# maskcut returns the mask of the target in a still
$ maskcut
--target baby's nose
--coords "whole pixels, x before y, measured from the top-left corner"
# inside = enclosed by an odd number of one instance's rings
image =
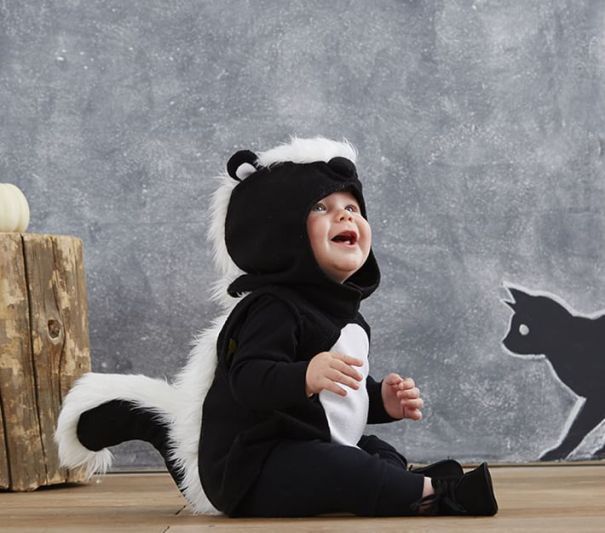
[[[343,208],[338,212],[338,219],[341,220],[352,219],[352,213],[349,211]]]

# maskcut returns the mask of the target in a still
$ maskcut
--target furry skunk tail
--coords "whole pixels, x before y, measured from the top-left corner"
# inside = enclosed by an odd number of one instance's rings
[[[140,375],[129,375],[88,373],[80,378],[65,397],[59,417],[55,438],[58,445],[61,464],[67,468],[85,467],[89,478],[96,472],[104,474],[111,465],[113,457],[108,447],[133,439],[149,441],[162,455],[170,473],[195,514],[220,514],[207,497],[201,483],[198,467],[198,456],[204,399],[213,381],[217,362],[216,344],[218,336],[231,311],[227,309],[222,316],[215,319],[210,327],[201,332],[195,339],[187,364],[175,378],[174,384]]]
[[[55,437],[58,447],[61,464],[67,468],[85,467],[87,476],[91,477],[95,472],[105,473],[112,463],[113,455],[107,448],[129,440],[143,440],[151,443],[163,456],[169,471],[178,484],[181,477],[169,455],[169,429],[178,411],[176,394],[173,387],[164,381],[140,375],[128,375],[87,373],[78,380],[65,398],[59,418]]]

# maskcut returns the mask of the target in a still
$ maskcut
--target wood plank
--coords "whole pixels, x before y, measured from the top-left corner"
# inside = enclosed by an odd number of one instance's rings
[[[0,391],[0,489],[6,489],[10,488],[10,481],[6,443],[4,424],[4,418],[2,413],[1,390]],[[3,297],[0,293],[0,306],[2,306]],[[1,318],[0,320],[0,330],[2,329]],[[2,352],[1,347],[0,349],[0,355]],[[0,332],[0,338],[2,335]]]
[[[370,531],[391,532],[498,531],[507,533],[512,531],[587,532],[603,531],[605,522],[605,465],[601,463],[593,466],[503,467],[495,466],[491,470],[500,511],[495,517],[406,517],[364,518],[342,515],[336,515],[291,519],[233,519],[223,516],[195,516],[183,507],[185,503],[168,474],[115,474],[102,477],[86,485],[54,487],[30,493],[0,493],[0,523],[5,531],[104,531],[118,529],[128,531],[166,531],[170,533],[183,533],[199,531],[243,532],[247,531],[280,532],[286,530],[294,532],[345,531],[353,533]]]
[[[60,409],[60,403],[71,388],[75,380],[85,373],[91,371],[88,308],[82,241],[76,238],[63,236],[52,236],[56,264],[62,267],[55,270],[57,287],[56,294],[58,306],[62,319],[65,339],[59,364],[53,368],[54,378],[59,386],[60,402],[54,406],[57,417]],[[63,471],[68,482],[77,482],[85,479],[85,469]]]
[[[38,411],[46,471],[46,484],[53,484],[84,479],[81,471],[70,474],[59,465],[58,452],[54,438],[54,434],[62,400],[75,379],[90,368],[86,294],[81,278],[84,274],[81,264],[81,241],[73,237],[23,234],[23,239],[31,313],[32,346],[36,383]]]
[[[10,530],[22,532],[28,529],[32,531],[74,531],[78,532],[107,531],[143,531],[162,532],[166,530],[166,517],[174,517],[186,504],[168,474],[136,475],[113,475],[95,478],[91,483],[71,486],[59,485],[28,493],[12,493],[0,494],[0,522],[3,533]],[[142,510],[139,505],[141,499],[146,503]]]
[[[84,265],[82,241],[72,237],[52,236],[54,251],[58,264],[62,265],[62,269],[57,269],[57,299],[63,322],[65,337],[64,351],[59,370],[61,399],[66,395],[76,379],[86,372],[91,370],[89,334],[88,304]]]
[[[32,234],[22,234],[23,239],[27,281],[30,300],[31,318],[32,352],[36,382],[37,404],[46,477],[44,484],[64,482],[66,477],[60,473],[56,446],[53,440],[53,435],[56,424],[56,407],[60,402],[60,396],[53,370],[57,366],[61,356],[64,337],[62,322],[55,295],[56,285],[54,277],[56,268],[51,239]]]
[[[8,337],[9,321],[12,325],[16,318],[15,316],[18,312],[15,308],[15,303],[11,300],[15,298],[14,291],[9,291],[9,265],[7,264],[14,253],[19,253],[19,245],[18,240],[9,236],[7,239],[0,239],[0,357],[8,355],[9,343]],[[10,475],[8,457],[8,447],[2,403],[3,392],[2,391],[2,380],[0,376],[0,489],[10,489]],[[11,272],[20,270],[18,265],[11,268]]]
[[[0,402],[2,407],[10,488],[14,490],[32,490],[44,483],[46,479],[37,410],[34,369],[31,356],[30,319],[29,306],[22,242],[19,234],[5,234],[0,234],[0,308],[0,391]]]

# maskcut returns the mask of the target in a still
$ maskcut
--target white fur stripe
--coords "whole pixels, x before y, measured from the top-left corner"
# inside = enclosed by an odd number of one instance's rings
[[[343,157],[348,159],[355,163],[357,158],[357,150],[345,139],[340,142],[318,136],[314,138],[303,138],[291,137],[290,142],[260,153],[257,162],[262,166],[268,166],[282,162],[305,163],[310,163],[318,161],[326,162],[335,157]]]
[[[244,273],[233,261],[228,253],[225,241],[225,222],[231,193],[238,182],[226,174],[224,174],[215,178],[217,188],[212,197],[209,213],[210,219],[208,238],[212,245],[214,263],[219,275],[219,280],[211,285],[211,299],[219,304],[224,308],[231,308],[233,304],[233,298],[227,294],[227,288],[231,282]]]
[[[172,453],[171,457],[177,466],[182,469],[183,477],[181,489],[195,513],[212,514],[218,513],[205,494],[200,481],[198,465],[199,441],[201,432],[203,403],[214,378],[217,362],[216,347],[219,334],[232,309],[230,309],[213,321],[212,326],[200,333],[193,342],[193,346],[187,364],[177,376],[174,385],[179,401],[179,415],[171,426],[170,436]],[[231,298],[233,306],[240,300]]]

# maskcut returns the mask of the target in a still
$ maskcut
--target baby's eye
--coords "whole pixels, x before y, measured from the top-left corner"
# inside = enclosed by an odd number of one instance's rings
[[[345,209],[350,211],[353,212],[358,212],[359,210],[359,209],[356,205],[352,204],[349,204]]]
[[[311,211],[316,212],[320,212],[325,210],[326,209],[324,205],[321,203],[317,203],[312,207]]]

